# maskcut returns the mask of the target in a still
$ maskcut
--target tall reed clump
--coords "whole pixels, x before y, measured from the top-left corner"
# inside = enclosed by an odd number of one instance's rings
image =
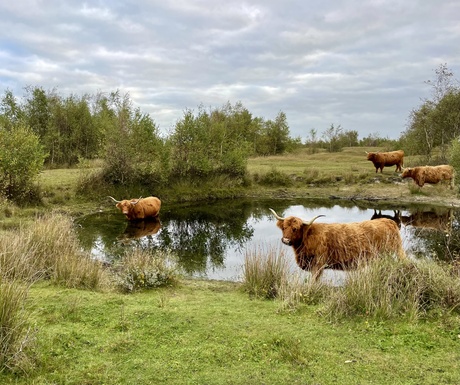
[[[261,246],[252,250],[248,250],[245,254],[243,268],[243,290],[247,292],[252,296],[270,299],[276,298],[282,283],[286,281],[289,274],[289,264],[287,259],[283,250],[270,249],[266,250]]]
[[[381,319],[389,319],[404,316],[415,319],[425,316],[432,310],[453,311],[460,313],[460,280],[453,275],[447,268],[433,261],[424,260],[414,261],[409,259],[403,260],[397,259],[387,256],[382,257],[369,262],[364,266],[358,266],[357,270],[350,273],[344,286],[334,292],[325,305],[324,312],[332,318],[338,318],[356,315],[364,315]]]
[[[82,253],[80,245],[71,219],[65,215],[53,213],[37,219],[32,225],[22,226],[19,230],[3,233],[0,237],[0,269],[5,277],[12,279],[19,279],[31,282],[38,279],[49,279],[55,283],[66,287],[96,289],[103,284],[105,274],[100,262],[93,260],[89,255]]]
[[[311,277],[307,279],[303,273],[297,273],[283,279],[280,285],[277,298],[280,302],[280,310],[285,311],[296,311],[301,304],[312,305],[317,305],[323,302],[327,298],[328,298],[331,292],[334,288],[325,283],[320,280],[311,279]]]
[[[23,304],[27,296],[28,290],[28,285],[16,281],[11,281],[4,278],[0,275],[0,371],[5,370],[14,370],[18,368],[26,370],[30,363],[30,357],[27,353],[27,349],[30,345],[32,338],[27,321],[28,316],[23,309]]]
[[[115,272],[115,284],[118,289],[123,292],[131,292],[165,286],[173,286],[177,284],[180,276],[178,268],[172,256],[168,253],[157,251],[148,250],[140,248],[135,248],[126,252],[125,254],[114,268]]]

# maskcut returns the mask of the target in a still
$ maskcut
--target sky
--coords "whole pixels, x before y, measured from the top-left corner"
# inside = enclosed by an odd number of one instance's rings
[[[291,136],[307,140],[315,129],[319,138],[332,124],[346,131],[357,131],[360,139],[372,135],[397,139],[406,130],[410,112],[433,95],[433,89],[425,82],[436,78],[435,70],[444,63],[460,79],[460,2],[456,0],[341,0],[269,0],[243,1],[221,0],[174,0],[92,1],[20,0],[0,2],[0,94],[10,89],[17,98],[23,98],[27,86],[37,86],[47,90],[56,89],[61,96],[119,92],[130,96],[134,106],[151,116],[162,132],[169,133],[187,110],[198,111],[199,105],[212,109],[239,102],[255,116],[272,121],[281,111],[286,114]]]

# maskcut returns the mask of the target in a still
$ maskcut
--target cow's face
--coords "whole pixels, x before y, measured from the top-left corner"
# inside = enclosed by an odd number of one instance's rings
[[[401,175],[402,178],[412,177],[412,169],[410,168],[407,168],[403,169],[403,171]]]
[[[287,245],[292,246],[290,245],[296,244],[302,240],[303,234],[303,229],[305,225],[300,218],[293,217],[289,217],[282,220],[278,220],[277,225],[282,231],[282,242]]]
[[[132,201],[127,200],[123,200],[116,204],[116,207],[121,210],[121,211],[124,215],[128,215],[134,206]]]
[[[375,159],[376,153],[370,152],[368,153],[367,154],[367,160],[372,161]]]

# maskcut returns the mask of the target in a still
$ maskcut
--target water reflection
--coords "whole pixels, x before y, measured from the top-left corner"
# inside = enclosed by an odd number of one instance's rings
[[[265,247],[284,248],[288,256],[293,251],[280,243],[281,234],[268,207],[275,209],[282,216],[294,215],[306,219],[322,214],[327,215],[319,220],[328,223],[339,222],[344,223],[386,217],[396,221],[400,227],[405,249],[409,254],[420,257],[428,256],[449,260],[460,256],[460,233],[458,212],[452,210],[426,207],[406,208],[381,207],[377,209],[364,206],[358,207],[352,202],[297,200],[287,200],[247,201],[235,200],[203,205],[164,206],[159,220],[130,223],[115,210],[99,213],[85,217],[79,223],[79,235],[83,246],[96,257],[110,262],[121,257],[126,249],[133,246],[171,251],[178,256],[180,265],[188,275],[212,279],[237,280],[241,277],[244,255],[247,250],[254,250],[262,245]]]

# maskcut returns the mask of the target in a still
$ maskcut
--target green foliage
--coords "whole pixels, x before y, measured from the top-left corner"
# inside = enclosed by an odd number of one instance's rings
[[[169,255],[160,255],[160,253],[153,253],[147,250],[136,248],[126,253],[116,267],[116,285],[121,292],[132,292],[147,289],[151,289],[164,286],[173,286],[177,284],[179,276],[177,268]]]
[[[455,171],[456,178],[454,183],[459,183],[458,177],[459,178],[460,176],[460,137],[455,138],[451,143],[450,156],[450,163],[454,169]]]
[[[264,174],[260,175],[255,175],[254,177],[256,182],[261,185],[279,187],[287,187],[292,185],[293,181],[291,177],[285,173],[279,170],[274,166],[270,171]]]
[[[8,198],[19,202],[28,198],[30,199],[34,198],[34,182],[37,176],[42,169],[45,156],[45,153],[38,137],[25,125],[19,124],[8,130],[4,128],[0,127],[0,194]]]
[[[415,154],[424,155],[428,164],[433,154],[435,148],[440,148],[439,162],[445,163],[447,160],[447,150],[452,140],[456,138],[460,132],[460,89],[453,80],[453,73],[449,71],[446,65],[440,65],[436,72],[436,78],[434,82],[427,81],[433,88],[433,95],[431,100],[425,100],[419,108],[412,111],[409,117],[409,122],[407,130],[403,134],[401,140],[408,154]]]
[[[227,105],[226,109],[215,110],[208,114],[201,106],[196,116],[191,110],[186,111],[183,118],[176,123],[175,129],[170,139],[171,158],[171,169],[172,177],[193,178],[201,178],[210,176],[218,173],[237,176],[245,175],[247,158],[250,151],[250,145],[247,139],[247,132],[238,124],[246,124],[246,120],[240,121],[242,112]]]

